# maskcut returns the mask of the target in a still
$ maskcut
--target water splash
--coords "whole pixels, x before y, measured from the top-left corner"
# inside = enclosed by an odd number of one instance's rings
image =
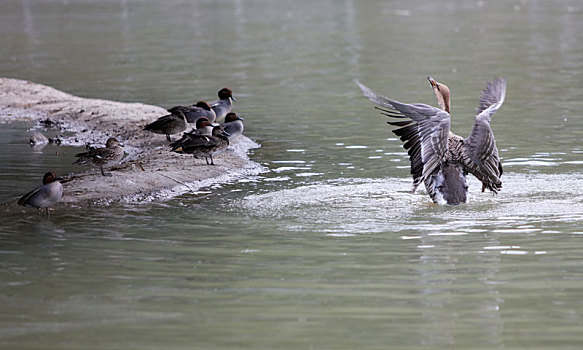
[[[357,179],[353,178],[315,182],[307,185],[260,194],[248,195],[241,200],[241,207],[255,215],[276,219],[288,229],[324,232],[328,234],[356,234],[380,232],[398,232],[407,237],[415,237],[414,232],[423,236],[447,237],[490,233],[506,235],[538,234],[544,231],[571,232],[575,224],[583,223],[583,176],[576,174],[546,175],[539,174],[509,174],[504,176],[504,189],[498,196],[480,192],[481,185],[474,179],[470,179],[470,203],[457,206],[438,206],[431,203],[424,190],[419,190],[415,195],[409,192],[411,184],[409,179],[388,178],[384,179]]]

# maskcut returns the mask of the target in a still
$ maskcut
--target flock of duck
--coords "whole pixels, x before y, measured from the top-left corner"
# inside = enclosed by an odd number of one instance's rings
[[[214,165],[213,156],[225,150],[229,145],[230,140],[236,138],[243,132],[244,126],[242,122],[244,119],[232,112],[232,102],[237,100],[233,97],[231,89],[225,87],[218,91],[219,100],[210,104],[205,101],[200,101],[191,106],[178,106],[168,109],[169,114],[161,117],[146,126],[145,130],[160,134],[164,134],[170,142],[171,151],[183,154],[191,154],[196,158],[203,156],[207,164]],[[184,133],[181,138],[173,142],[170,135],[184,132],[192,123],[195,127],[189,132]],[[214,122],[224,119],[224,123],[220,124]]]
[[[375,107],[387,116],[401,120],[387,122],[399,128],[392,130],[404,143],[403,147],[408,151],[413,179],[413,194],[422,182],[433,201],[439,204],[458,204],[467,202],[468,193],[467,174],[471,173],[482,182],[482,193],[486,188],[496,194],[503,186],[500,178],[503,172],[498,150],[490,124],[492,116],[504,103],[507,80],[498,78],[488,83],[482,93],[470,136],[463,138],[450,131],[450,91],[448,87],[428,77],[439,107],[416,103],[412,104],[402,103],[376,93],[361,83],[357,82],[365,96],[380,107]],[[170,143],[171,151],[184,154],[192,154],[195,158],[204,157],[207,164],[214,165],[213,156],[227,148],[231,139],[243,133],[243,119],[231,112],[233,96],[229,87],[218,91],[219,100],[211,104],[201,101],[191,106],[179,106],[169,109],[170,114],[161,117],[146,126],[145,130],[165,135]],[[43,178],[43,184],[19,199],[18,204],[47,209],[61,198],[63,189],[54,172],[47,172]],[[104,166],[121,161],[124,154],[120,144],[115,138],[109,138],[105,148],[90,149],[86,152],[77,154],[78,160],[73,164],[92,164],[98,166],[103,176],[112,176],[104,172]],[[184,133],[180,139],[172,141],[171,135],[184,132],[191,123],[195,127],[189,132]],[[221,124],[213,124],[224,118],[225,122]]]
[[[144,130],[159,134],[164,134],[170,142],[171,151],[182,154],[192,154],[195,158],[204,157],[207,165],[214,165],[213,155],[223,152],[229,145],[231,141],[243,133],[244,128],[243,119],[231,111],[234,98],[231,89],[225,87],[218,91],[219,100],[209,103],[202,100],[191,106],[176,106],[168,109],[169,114],[161,117],[145,126]],[[63,194],[62,178],[57,177],[54,172],[47,172],[43,177],[43,184],[21,197],[18,201],[19,205],[41,209],[45,208],[48,216],[49,208],[59,201]],[[91,147],[85,152],[76,154],[77,160],[72,164],[85,165],[91,165],[99,167],[102,176],[112,176],[111,173],[106,173],[103,169],[120,162],[124,156],[123,145],[115,138],[111,137],[107,141],[105,147],[95,148]],[[172,142],[170,135],[184,133],[181,138]],[[191,131],[183,133],[189,126],[194,126]],[[224,123],[218,124],[214,123],[224,119]]]

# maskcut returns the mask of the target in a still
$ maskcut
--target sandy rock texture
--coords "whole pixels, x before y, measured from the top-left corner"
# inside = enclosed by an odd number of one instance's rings
[[[113,177],[102,177],[98,168],[87,171],[85,167],[80,167],[80,172],[68,175],[71,181],[64,183],[64,195],[60,205],[82,206],[93,205],[107,205],[113,202],[142,202],[162,199],[188,192],[192,192],[215,183],[230,181],[244,176],[257,174],[265,170],[261,165],[250,160],[247,155],[248,150],[260,146],[243,135],[233,141],[225,152],[215,157],[215,166],[207,166],[204,159],[195,159],[189,155],[183,155],[170,152],[165,136],[152,133],[142,130],[146,124],[167,113],[163,108],[139,103],[124,103],[105,100],[81,98],[44,85],[16,79],[0,78],[0,122],[4,123],[21,120],[49,121],[57,124],[61,129],[74,133],[74,137],[63,140],[63,144],[82,145],[89,143],[103,146],[108,137],[114,136],[125,145],[124,149],[127,154],[121,164],[112,168]]]

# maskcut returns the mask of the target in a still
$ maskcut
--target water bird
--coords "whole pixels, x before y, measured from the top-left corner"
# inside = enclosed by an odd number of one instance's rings
[[[166,134],[167,140],[171,142],[172,140],[170,136],[172,134],[177,134],[187,129],[188,123],[184,113],[177,109],[176,113],[172,113],[158,118],[158,119],[151,123],[145,126],[144,130],[150,131],[154,133],[161,134]]]
[[[212,132],[213,126],[211,122],[208,118],[203,117],[198,119],[195,125],[196,126],[194,130],[190,132],[192,133],[193,132],[197,134],[206,135],[212,135]]]
[[[110,137],[106,143],[106,147],[96,148],[88,148],[88,152],[79,153],[74,156],[79,158],[72,164],[87,165],[94,165],[99,166],[102,176],[113,176],[109,173],[105,173],[103,168],[120,162],[124,156],[123,145],[122,146],[116,138]]]
[[[169,146],[173,149],[177,148],[182,145],[186,142],[194,138],[197,138],[203,135],[211,136],[213,127],[209,120],[206,118],[201,118],[197,120],[196,126],[198,126],[189,132],[183,134],[181,138],[169,144]]]
[[[211,103],[211,107],[215,113],[217,121],[221,120],[225,117],[227,113],[231,112],[232,106],[232,102],[237,100],[233,96],[232,90],[228,87],[224,87],[218,91],[219,100],[215,101]]]
[[[197,159],[201,156],[205,158],[207,165],[214,165],[213,156],[225,150],[229,144],[228,134],[221,125],[216,125],[212,131],[212,135],[208,135],[190,134],[182,143],[176,144],[173,146],[171,151],[178,153],[192,154]],[[208,158],[210,158],[210,164],[208,159]]]
[[[482,182],[482,193],[487,189],[496,194],[502,187],[501,176],[503,172],[495,139],[490,124],[492,116],[503,104],[506,91],[506,79],[497,78],[487,84],[482,92],[471,132],[466,139],[450,131],[450,91],[448,87],[428,77],[430,83],[438,102],[439,108],[420,103],[410,104],[402,103],[376,93],[361,83],[357,82],[365,96],[380,107],[375,107],[388,117],[403,119],[398,121],[389,121],[388,124],[399,127],[392,131],[404,142],[403,146],[408,152],[411,163],[411,173],[414,180],[412,194],[416,190],[420,183],[424,182],[427,192],[435,203],[454,205],[467,202],[468,193],[467,174],[471,173]]]
[[[232,140],[241,135],[244,129],[243,121],[245,120],[241,117],[239,117],[236,113],[230,112],[225,116],[225,122],[221,124],[226,132],[230,135],[228,140]]]
[[[63,187],[60,181],[61,179],[56,176],[54,172],[46,172],[43,177],[43,185],[37,187],[23,196],[18,200],[18,204],[27,207],[33,207],[38,208],[39,214],[43,207],[46,209],[46,214],[50,215],[49,208],[59,201],[61,199],[63,192]]]
[[[215,112],[211,107],[208,102],[204,101],[200,101],[195,104],[191,106],[176,106],[169,109],[167,111],[173,114],[179,115],[179,112],[182,112],[185,116],[188,123],[195,123],[200,118],[205,118],[209,119],[211,123],[216,120],[216,116]]]

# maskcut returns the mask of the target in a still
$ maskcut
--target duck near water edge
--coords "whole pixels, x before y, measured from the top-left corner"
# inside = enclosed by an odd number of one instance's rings
[[[46,172],[43,177],[43,184],[37,187],[33,190],[27,193],[20,198],[17,203],[20,205],[27,207],[34,207],[38,209],[39,213],[44,207],[46,210],[46,215],[50,214],[49,208],[58,202],[61,198],[63,194],[63,185],[59,182],[63,179],[57,177],[54,172]]]

